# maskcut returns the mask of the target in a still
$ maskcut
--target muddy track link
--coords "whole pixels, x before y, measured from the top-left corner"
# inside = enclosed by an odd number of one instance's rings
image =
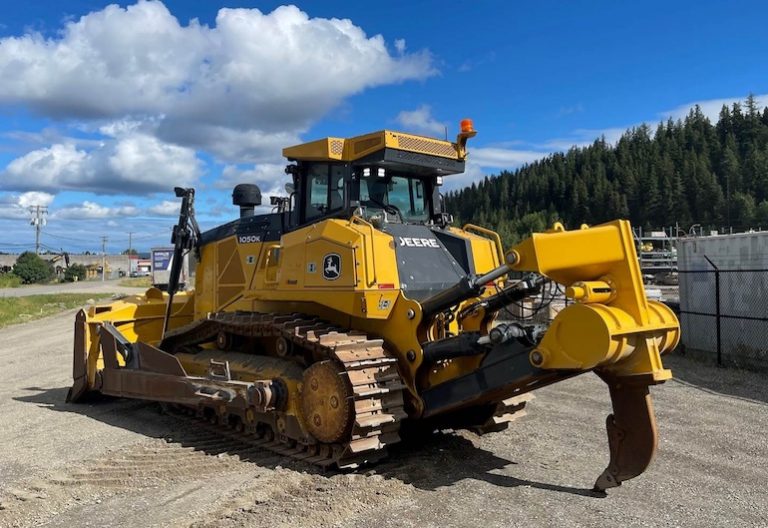
[[[276,434],[268,420],[256,418],[255,424],[242,420],[233,424],[228,410],[222,411],[218,403],[215,415],[198,410],[176,408],[183,413],[191,412],[227,427],[227,434],[236,434],[252,443],[280,454],[325,467],[349,468],[379,460],[387,455],[385,446],[399,442],[400,421],[407,416],[403,408],[403,392],[405,388],[397,369],[397,360],[383,348],[383,339],[371,339],[363,332],[345,331],[319,319],[301,314],[283,314],[235,312],[210,314],[207,318],[167,333],[159,348],[172,352],[209,342],[226,340],[230,336],[246,338],[283,338],[296,350],[311,353],[315,363],[327,360],[335,361],[350,390],[353,414],[348,440],[334,443],[308,442],[306,438],[293,438],[284,434]],[[226,359],[226,352],[222,352],[222,359]]]

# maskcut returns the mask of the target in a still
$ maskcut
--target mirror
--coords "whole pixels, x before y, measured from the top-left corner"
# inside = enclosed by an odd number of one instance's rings
[[[285,188],[286,193],[289,195],[293,194],[295,191],[295,189],[294,184],[289,182],[290,183],[286,183],[284,188]]]

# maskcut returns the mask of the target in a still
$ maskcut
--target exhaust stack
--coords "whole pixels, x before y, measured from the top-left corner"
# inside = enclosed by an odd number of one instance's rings
[[[246,218],[254,215],[254,207],[262,204],[262,196],[259,188],[256,184],[243,183],[234,187],[232,195],[233,205],[240,206],[240,218]]]

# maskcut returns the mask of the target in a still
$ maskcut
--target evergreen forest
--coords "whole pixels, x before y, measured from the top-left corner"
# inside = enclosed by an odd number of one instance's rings
[[[722,107],[717,123],[712,123],[696,105],[684,119],[663,121],[653,131],[647,124],[630,129],[612,146],[602,137],[588,146],[571,148],[568,152],[552,154],[536,162],[486,178],[470,187],[448,193],[445,198],[448,210],[454,215],[457,224],[472,223],[491,227],[497,230],[506,244],[511,244],[533,231],[544,231],[556,221],[562,221],[570,230],[584,223],[592,225],[622,217],[647,230],[678,225],[684,232],[698,223],[705,231],[731,229],[735,232],[768,227],[768,108],[760,108],[751,94],[744,102]]]

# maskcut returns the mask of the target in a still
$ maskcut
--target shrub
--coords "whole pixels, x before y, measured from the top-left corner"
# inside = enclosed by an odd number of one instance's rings
[[[23,283],[27,284],[48,282],[54,277],[54,270],[52,265],[33,252],[25,252],[19,256],[13,269],[13,273],[20,278]]]
[[[80,281],[85,280],[86,276],[86,268],[84,265],[75,263],[66,269],[64,275],[64,281],[69,282]]]
[[[21,279],[17,276],[10,272],[8,273],[0,273],[0,288],[13,288],[17,287],[21,285]]]

